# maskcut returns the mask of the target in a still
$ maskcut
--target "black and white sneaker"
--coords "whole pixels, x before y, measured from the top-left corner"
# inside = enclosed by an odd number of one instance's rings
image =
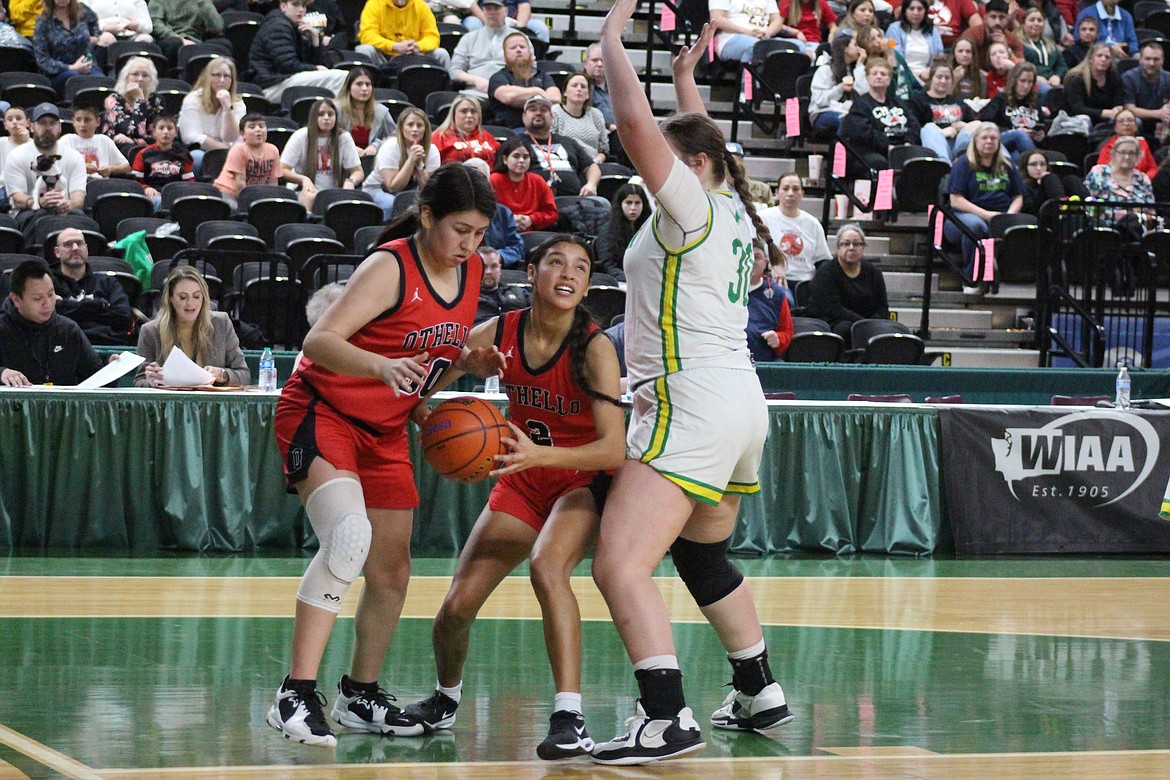
[[[754,731],[766,731],[783,725],[793,720],[794,716],[787,706],[784,694],[780,685],[774,681],[759,692],[756,696],[750,696],[734,689],[729,693],[721,707],[712,714],[711,723],[717,728],[729,730]]]
[[[673,758],[702,750],[705,746],[699,727],[690,708],[685,706],[673,719],[650,719],[646,714],[639,699],[636,706],[636,714],[626,721],[629,732],[608,742],[597,744],[590,755],[594,762],[612,765],[634,765]]]
[[[435,730],[450,728],[455,723],[458,703],[441,692],[437,690],[428,698],[405,707],[405,712],[422,723],[428,733]]]
[[[336,737],[325,719],[323,708],[326,702],[324,697],[316,688],[315,684],[290,684],[287,676],[277,692],[276,699],[267,714],[267,724],[282,732],[284,738],[308,745],[327,747],[336,747]]]
[[[555,711],[550,717],[550,725],[547,737],[537,748],[537,756],[544,760],[554,760],[588,754],[595,746],[595,742],[587,733],[583,716],[581,714],[569,711]]]
[[[371,692],[351,689],[348,677],[343,677],[338,686],[339,694],[331,714],[336,722],[348,728],[395,736],[421,736],[426,730],[421,721],[407,714],[400,708],[392,704],[396,699],[380,687]]]

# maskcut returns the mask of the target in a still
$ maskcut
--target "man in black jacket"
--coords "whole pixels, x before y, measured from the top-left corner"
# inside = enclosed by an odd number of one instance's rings
[[[255,82],[265,89],[265,98],[278,105],[283,91],[290,86],[321,86],[336,94],[342,89],[347,75],[345,71],[329,69],[322,63],[325,49],[322,45],[321,34],[316,27],[304,21],[308,0],[283,0],[278,10],[271,11],[257,32],[250,51],[250,63],[256,73]]]
[[[56,298],[49,268],[42,260],[30,260],[18,265],[11,274],[11,292],[0,311],[0,385],[14,387],[36,384],[75,385],[98,370],[102,364],[77,323],[55,312]]]
[[[60,265],[53,273],[53,284],[59,300],[56,309],[58,313],[78,323],[91,344],[116,345],[128,345],[133,323],[130,302],[120,283],[114,278],[101,274],[93,274],[88,267],[88,248],[83,233],[75,228],[68,228],[60,232],[54,251]]]

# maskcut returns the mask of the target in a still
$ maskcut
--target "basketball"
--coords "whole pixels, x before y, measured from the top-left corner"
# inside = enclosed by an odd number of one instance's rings
[[[495,405],[483,399],[465,396],[447,400],[436,406],[423,425],[421,440],[424,457],[434,470],[443,476],[458,482],[471,483],[485,479],[495,466],[495,457],[507,449],[500,441],[511,434],[505,418]]]

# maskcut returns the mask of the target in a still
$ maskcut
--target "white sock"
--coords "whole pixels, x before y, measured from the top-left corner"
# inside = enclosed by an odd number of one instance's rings
[[[453,700],[457,705],[461,700],[461,692],[463,684],[461,680],[456,686],[450,687],[445,687],[436,681],[436,690]]]
[[[730,660],[745,660],[756,657],[762,654],[766,648],[764,640],[762,638],[758,643],[748,648],[739,651],[726,653]]]
[[[676,655],[661,655],[657,656],[651,656],[634,663],[634,670],[637,671],[657,669],[673,669],[678,671],[679,667]]]
[[[578,714],[583,714],[582,703],[582,695],[578,692],[556,692],[554,700],[554,712],[561,711],[566,711]]]

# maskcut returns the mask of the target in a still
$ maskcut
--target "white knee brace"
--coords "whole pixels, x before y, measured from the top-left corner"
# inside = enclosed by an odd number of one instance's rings
[[[330,480],[313,491],[306,501],[306,512],[319,541],[319,550],[303,576],[298,592],[298,600],[334,613],[339,612],[342,600],[350,585],[361,573],[371,544],[372,530],[365,508],[363,493],[359,481],[347,477]]]

